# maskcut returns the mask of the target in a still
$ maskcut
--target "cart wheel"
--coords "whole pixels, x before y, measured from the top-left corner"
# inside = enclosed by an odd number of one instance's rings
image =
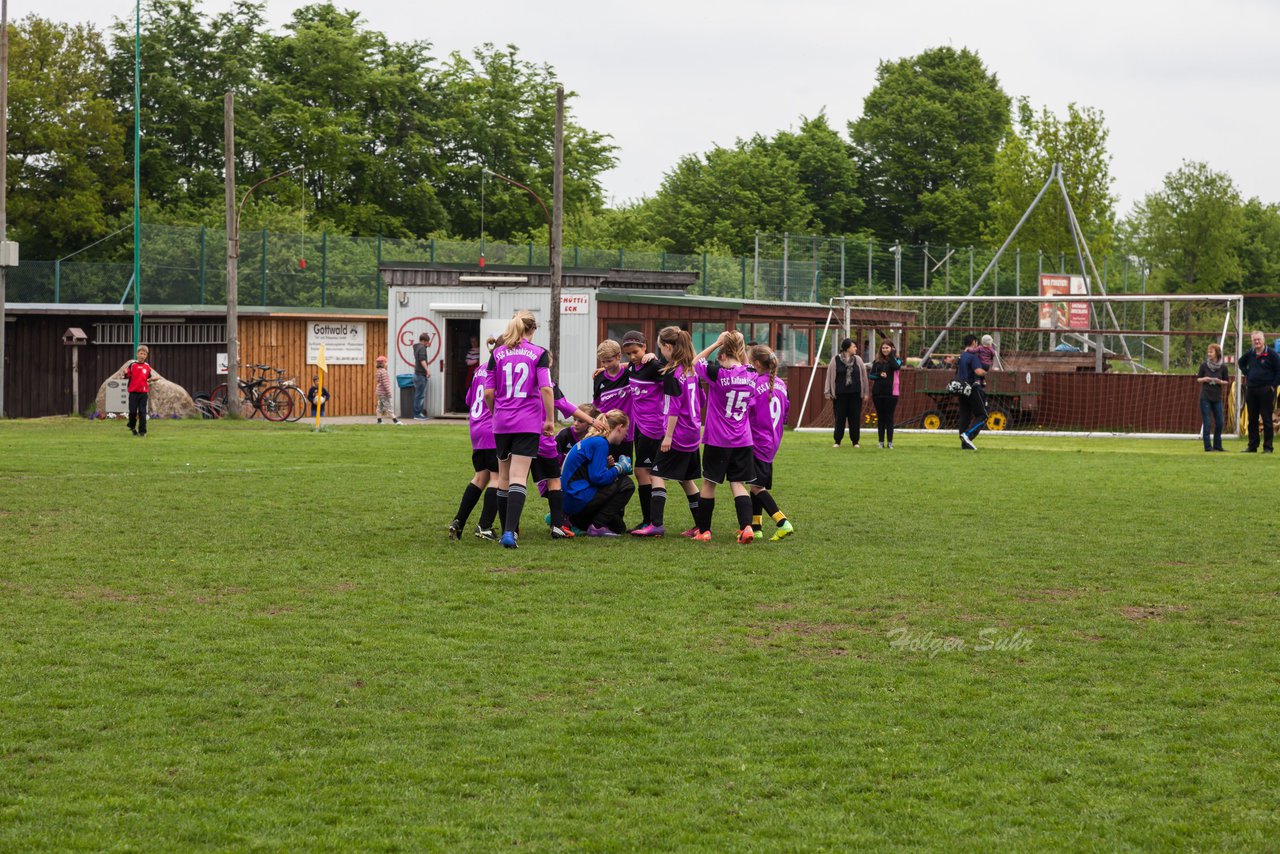
[[[993,431],[1002,431],[1006,429],[1009,422],[1009,418],[1006,412],[1000,409],[992,409],[988,414],[986,421],[986,429]]]
[[[925,430],[937,430],[941,429],[943,421],[942,414],[939,410],[928,410],[922,417],[922,425]]]

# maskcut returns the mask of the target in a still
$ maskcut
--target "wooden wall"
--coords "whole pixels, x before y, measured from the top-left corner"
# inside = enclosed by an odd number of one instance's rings
[[[326,376],[326,386],[333,392],[326,415],[335,416],[373,414],[376,405],[375,386],[376,356],[385,354],[387,337],[385,320],[364,316],[353,318],[287,316],[283,317],[249,317],[240,319],[241,365],[259,363],[285,368],[304,390],[309,387],[317,368],[306,363],[307,324],[319,319],[327,321],[351,320],[366,323],[366,365],[331,365]],[[398,407],[398,393],[393,375],[393,406]]]

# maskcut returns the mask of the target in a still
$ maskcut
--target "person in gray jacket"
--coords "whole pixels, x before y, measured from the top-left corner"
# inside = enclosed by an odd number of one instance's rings
[[[828,364],[824,395],[827,399],[832,400],[835,417],[833,448],[838,448],[844,438],[846,422],[854,449],[859,447],[861,421],[864,401],[869,398],[871,389],[865,364],[856,351],[856,342],[851,338],[845,338],[841,343],[839,352]]]

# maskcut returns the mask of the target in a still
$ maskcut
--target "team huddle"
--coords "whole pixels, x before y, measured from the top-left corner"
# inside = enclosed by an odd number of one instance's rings
[[[703,542],[710,542],[717,486],[729,482],[737,519],[736,541],[745,545],[763,536],[763,518],[767,514],[777,526],[771,540],[781,540],[795,531],[771,494],[774,463],[789,409],[785,383],[777,377],[779,361],[769,346],[746,346],[741,332],[725,331],[701,353],[695,353],[690,333],[675,326],[660,330],[655,353],[639,332],[627,332],[621,343],[609,339],[598,347],[592,404],[575,405],[551,382],[551,354],[531,341],[537,326],[532,314],[521,310],[498,339],[489,339],[490,358],[476,369],[467,394],[474,475],[448,528],[451,539],[460,539],[473,509],[482,505],[475,536],[517,549],[530,475],[549,506],[545,521],[553,539],[589,537],[664,537],[668,483],[680,484],[693,524],[682,535]],[[642,519],[629,529],[624,518],[634,499]],[[555,414],[572,419],[572,424],[556,433]]]

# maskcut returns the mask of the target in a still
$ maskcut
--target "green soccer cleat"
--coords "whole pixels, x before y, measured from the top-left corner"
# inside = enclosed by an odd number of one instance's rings
[[[773,536],[770,539],[770,541],[779,541],[789,536],[794,533],[794,528],[788,519],[784,519]]]

